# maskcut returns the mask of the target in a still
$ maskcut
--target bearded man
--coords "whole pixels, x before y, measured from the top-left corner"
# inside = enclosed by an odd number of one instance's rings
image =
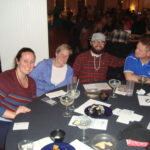
[[[88,83],[106,81],[106,77],[109,65],[111,67],[119,67],[123,66],[124,62],[124,60],[111,55],[105,52],[105,50],[106,38],[104,34],[100,33],[94,33],[92,36],[90,43],[91,47],[88,51],[82,53],[78,56],[77,57],[73,65],[74,72],[74,76],[73,79],[75,83],[78,80],[76,79],[80,79],[80,82],[84,83]]]

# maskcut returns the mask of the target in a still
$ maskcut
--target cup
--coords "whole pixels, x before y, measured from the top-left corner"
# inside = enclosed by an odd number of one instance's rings
[[[67,85],[67,92],[69,92],[76,89],[76,84],[75,83],[71,83]]]
[[[134,87],[134,82],[130,81],[127,81],[126,83],[127,87],[127,91],[126,89],[127,93],[126,95],[128,96],[132,96],[133,95]]]
[[[29,140],[23,140],[19,142],[18,145],[18,150],[33,150],[34,144],[33,146],[33,141]]]

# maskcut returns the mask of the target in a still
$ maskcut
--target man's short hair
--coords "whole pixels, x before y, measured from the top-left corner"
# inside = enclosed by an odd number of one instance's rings
[[[140,42],[144,45],[146,46],[146,51],[150,51],[150,37],[144,37],[140,39],[139,42]]]

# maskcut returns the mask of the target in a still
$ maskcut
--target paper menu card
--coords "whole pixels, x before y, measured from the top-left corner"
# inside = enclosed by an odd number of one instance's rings
[[[150,96],[142,96],[138,95],[138,97],[139,105],[144,106],[150,106]]]
[[[82,114],[86,114],[84,112],[85,108],[86,108],[91,105],[95,104],[102,105],[109,107],[112,105],[107,103],[106,103],[95,100],[91,99],[90,99],[83,104],[74,110],[76,112]]]
[[[108,120],[106,119],[99,119],[89,118],[91,119],[91,123],[89,128],[93,129],[102,130],[106,130],[107,128]],[[80,116],[72,116],[72,117],[69,123],[70,126],[77,126],[73,124],[75,120],[76,121],[77,121],[79,117]]]
[[[62,90],[58,90],[60,91],[51,92],[46,94],[46,96],[50,97],[48,98],[53,98],[61,96],[66,94],[66,92]]]
[[[104,90],[111,90],[112,88],[106,83],[94,83],[90,84],[83,84],[83,87],[86,89],[84,90],[91,89]]]
[[[29,126],[29,122],[16,122],[15,124],[14,122],[13,129],[14,130],[27,130]]]

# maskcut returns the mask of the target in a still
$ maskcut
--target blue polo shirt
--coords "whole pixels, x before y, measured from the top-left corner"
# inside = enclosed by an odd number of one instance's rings
[[[135,53],[134,55],[133,53],[129,55],[126,59],[124,67],[124,72],[132,72],[137,75],[149,77],[147,78],[150,78],[150,62],[149,60],[147,64],[142,64],[141,60],[140,59],[135,57]]]

